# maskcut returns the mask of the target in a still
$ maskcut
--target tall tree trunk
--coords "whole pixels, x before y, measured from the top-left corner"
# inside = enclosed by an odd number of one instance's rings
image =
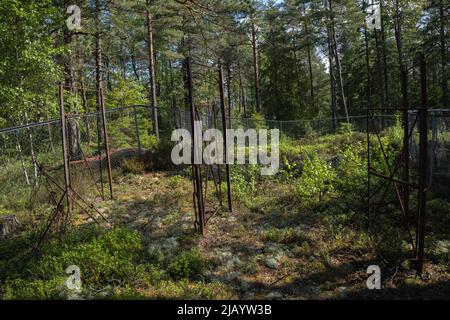
[[[308,24],[306,20],[304,24],[307,41],[307,46],[308,66],[309,70],[310,88],[310,93],[311,97],[314,97],[314,83],[312,66],[312,62],[311,45],[311,41],[308,28]],[[306,6],[304,9],[304,13],[306,16]]]
[[[227,64],[227,85],[228,111],[228,116],[230,119],[231,122],[231,110],[232,106],[231,93],[231,64],[229,61]]]
[[[402,37],[401,20],[400,15],[399,0],[395,0],[395,36],[398,54],[398,58],[400,70],[401,91],[402,93],[401,103],[403,111],[403,128],[404,130],[403,147],[405,155],[403,161],[403,181],[408,182],[409,180],[409,137],[408,139],[409,131],[409,126],[408,111],[409,107],[408,86],[408,77],[407,70],[405,65],[403,49],[401,35]],[[404,204],[407,214],[409,211],[409,186],[404,186],[403,191]]]
[[[152,106],[152,116],[153,120],[154,130],[157,140],[159,140],[158,112],[157,108],[156,83],[155,61],[154,54],[153,33],[151,4],[151,0],[146,0],[146,9],[147,27],[148,57],[149,79],[149,85],[150,95]]]
[[[388,67],[387,58],[386,39],[386,35],[384,25],[384,14],[383,16],[384,9],[384,5],[383,0],[380,0],[379,4],[380,8],[380,21],[381,31],[380,29],[381,35],[381,45],[383,62],[384,84],[385,99],[386,107],[388,108],[390,104],[389,83],[389,78]]]
[[[252,42],[253,58],[254,76],[255,96],[256,110],[257,112],[261,112],[261,108],[260,87],[260,79],[259,60],[258,49],[257,36],[257,32],[255,22],[255,18],[252,16],[250,16],[251,24],[251,32]]]
[[[239,113],[241,113],[241,107],[243,110],[245,115],[246,113],[246,109],[245,92],[244,85],[243,87],[242,73],[240,61],[238,58],[238,67],[239,85],[240,100],[239,103]]]
[[[447,19],[444,14],[444,7],[443,0],[440,0],[439,6],[440,22],[440,38],[441,60],[441,73],[442,101],[442,107],[448,107],[448,80],[446,68],[448,63],[448,51],[446,50],[446,46],[445,25],[449,22],[445,21]]]
[[[364,26],[364,32],[365,50],[365,54],[367,73],[367,89],[366,87],[367,93],[366,91],[367,97],[367,104],[368,108],[372,108],[372,87],[371,78],[370,57],[369,45],[368,36],[368,31],[366,26]],[[363,11],[365,14],[366,10],[366,3],[367,2],[363,1]]]
[[[331,37],[331,32],[329,27],[327,27],[327,36],[328,54],[329,66],[330,84],[331,106],[332,115],[333,121],[333,129],[336,130],[337,128],[337,114],[336,91],[336,83],[334,73],[333,50],[332,46],[333,48]]]
[[[348,123],[350,123],[350,121],[347,107],[347,103],[345,94],[343,78],[342,73],[342,68],[340,58],[335,29],[334,23],[332,3],[332,0],[329,0],[329,7],[331,22],[331,33],[336,64],[337,74],[338,78],[338,82],[340,93],[341,100],[343,109],[344,109],[345,115]]]
[[[376,48],[377,68],[377,75],[379,91],[380,101],[380,106],[382,110],[386,113],[387,112],[386,108],[385,97],[385,88],[383,79],[382,62],[381,52],[380,51],[379,38],[377,30],[374,30],[375,44]]]
[[[133,72],[135,76],[138,83],[140,83],[140,79],[139,74],[137,68],[135,54],[133,51],[131,54],[131,61]]]
[[[86,90],[84,83],[84,81],[81,81],[82,98],[83,110],[85,114],[89,113],[89,109]],[[86,129],[87,139],[88,144],[89,146],[92,142],[91,134],[91,130],[90,126],[89,119],[86,115],[84,118],[84,120]]]

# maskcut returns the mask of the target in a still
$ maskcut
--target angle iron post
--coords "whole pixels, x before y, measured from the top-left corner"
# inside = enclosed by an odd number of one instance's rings
[[[224,147],[225,156],[226,170],[227,190],[228,202],[228,206],[229,212],[232,212],[232,205],[231,188],[230,165],[228,161],[228,153],[227,132],[226,115],[225,108],[224,85],[223,71],[223,67],[221,61],[219,61],[219,89],[220,93],[221,111],[222,123]]]
[[[110,192],[110,197],[112,201],[114,198],[113,188],[112,171],[111,159],[109,145],[109,141],[107,128],[107,124],[105,108],[104,97],[103,89],[101,87],[100,90],[100,99],[101,111],[102,121],[104,140],[104,144],[107,162],[108,176]]]
[[[97,108],[98,108],[96,116],[97,134],[97,145],[99,161],[99,168],[101,196],[104,201],[105,199],[104,189],[103,174],[102,151],[102,130],[101,121],[102,123],[101,117],[102,109],[101,94],[99,89],[97,92],[96,90],[97,96]]]
[[[65,183],[64,192],[66,196],[67,206],[67,216],[63,218],[65,225],[71,219],[72,201],[72,194],[70,184],[70,171],[68,153],[67,139],[66,116],[64,108],[64,89],[62,84],[60,82],[59,87],[59,95],[60,117],[61,133],[62,145],[62,149],[64,172],[64,181]]]
[[[204,234],[205,218],[205,208],[203,196],[203,189],[201,175],[201,170],[200,165],[195,163],[194,155],[195,153],[195,144],[196,138],[195,131],[195,126],[196,112],[194,103],[193,90],[192,68],[191,63],[191,57],[186,57],[187,80],[190,112],[192,135],[192,157],[193,165],[192,163],[194,190],[194,196],[197,200],[197,210],[196,215],[199,221],[199,230],[201,234]],[[195,207],[195,200],[194,205]]]
[[[423,272],[423,264],[425,240],[426,214],[427,190],[428,189],[427,182],[428,134],[427,99],[428,101],[427,92],[427,68],[424,54],[420,54],[420,69],[421,91],[421,100],[420,123],[419,130],[420,140],[419,171],[419,193],[418,198],[419,202],[418,207],[417,238],[417,273],[420,277]]]

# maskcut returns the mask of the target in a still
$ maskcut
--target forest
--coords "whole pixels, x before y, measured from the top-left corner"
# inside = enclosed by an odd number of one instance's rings
[[[442,0],[14,0],[0,0],[0,300],[29,299],[295,299],[448,299],[450,295],[450,190],[449,23],[450,3]],[[171,157],[173,130],[183,128],[194,132],[194,120],[203,120],[204,130],[214,128],[266,129],[279,132],[279,171],[273,176],[260,175],[261,164],[175,165]],[[382,275],[371,289],[368,281],[373,265]],[[244,144],[244,152],[250,157],[252,148]],[[71,285],[65,279],[77,277]]]

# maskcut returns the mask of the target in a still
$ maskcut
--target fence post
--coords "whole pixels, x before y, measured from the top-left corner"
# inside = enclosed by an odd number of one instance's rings
[[[67,138],[66,117],[64,107],[64,89],[62,84],[60,82],[59,87],[59,95],[60,117],[61,132],[62,146],[63,162],[64,170],[65,192],[67,204],[67,215],[65,218],[70,221],[71,216],[72,204],[72,197],[70,183],[70,171],[68,153],[67,142]]]
[[[104,139],[104,143],[106,156],[108,169],[108,176],[110,191],[110,197],[112,201],[114,198],[113,192],[112,171],[111,159],[110,155],[109,142],[108,136],[107,125],[106,115],[104,101],[104,96],[102,88],[100,88],[99,87],[101,112],[103,129]]]
[[[221,110],[222,120],[224,143],[225,158],[226,168],[227,190],[228,202],[228,206],[229,212],[232,212],[231,184],[230,169],[230,165],[228,162],[228,151],[226,125],[225,105],[224,90],[223,67],[221,61],[219,61],[219,82],[220,88],[219,86],[221,105]],[[231,117],[230,119],[230,129],[231,127]]]
[[[427,182],[428,136],[427,109],[427,68],[424,54],[420,54],[420,66],[421,88],[421,102],[419,135],[420,133],[420,142],[419,175],[419,188],[418,205],[419,209],[418,211],[417,234],[417,272],[419,276],[422,275],[423,269],[424,250],[425,234],[426,214],[427,190],[428,189]]]
[[[134,120],[136,135],[137,138],[138,152],[140,156],[142,153],[141,143],[140,138],[140,133],[139,129],[137,113],[136,106],[133,106],[134,118]]]

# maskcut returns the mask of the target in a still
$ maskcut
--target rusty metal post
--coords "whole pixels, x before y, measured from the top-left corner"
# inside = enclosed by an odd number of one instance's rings
[[[421,92],[420,126],[419,127],[420,142],[419,169],[419,180],[418,211],[417,234],[417,274],[420,276],[423,272],[423,266],[425,239],[426,213],[427,191],[428,188],[427,183],[428,135],[427,99],[427,68],[424,54],[420,54],[420,68]]]
[[[66,117],[64,107],[64,89],[62,84],[60,82],[59,87],[59,95],[60,117],[61,132],[62,146],[63,162],[64,170],[64,179],[65,185],[64,189],[66,197],[67,207],[67,216],[63,218],[66,218],[69,222],[71,218],[72,204],[72,194],[70,184],[70,170],[68,153],[67,138]],[[66,223],[67,221],[63,222]]]
[[[135,129],[137,141],[138,149],[139,156],[140,155],[142,154],[142,150],[140,138],[140,133],[138,121],[136,106],[133,106],[134,118]]]
[[[101,110],[102,122],[104,138],[104,144],[107,162],[108,176],[110,192],[110,197],[112,201],[114,199],[113,188],[112,173],[111,156],[110,158],[109,141],[107,128],[107,124],[106,115],[104,101],[104,96],[102,88],[100,88],[100,102]]]
[[[196,216],[200,233],[203,234],[205,225],[205,208],[203,196],[203,188],[201,174],[201,170],[200,165],[195,163],[194,159],[195,149],[195,142],[198,137],[196,137],[195,123],[196,115],[195,104],[194,106],[193,88],[192,69],[190,57],[186,57],[186,61],[187,81],[189,100],[190,113],[191,119],[192,141],[192,146],[191,144],[192,152],[192,166],[194,189],[194,206],[196,209]]]
[[[370,116],[371,118],[370,109],[370,104],[367,110],[366,128],[367,136],[367,189],[367,204],[368,208],[367,215],[368,222],[367,224],[369,231],[371,227],[371,155],[370,150],[371,152],[370,135]]]
[[[224,148],[226,168],[227,191],[228,201],[228,206],[229,212],[232,212],[231,183],[230,172],[230,165],[228,161],[228,152],[227,133],[226,116],[225,107],[224,88],[223,67],[221,61],[219,61],[219,86],[221,106],[222,124],[223,132]]]

